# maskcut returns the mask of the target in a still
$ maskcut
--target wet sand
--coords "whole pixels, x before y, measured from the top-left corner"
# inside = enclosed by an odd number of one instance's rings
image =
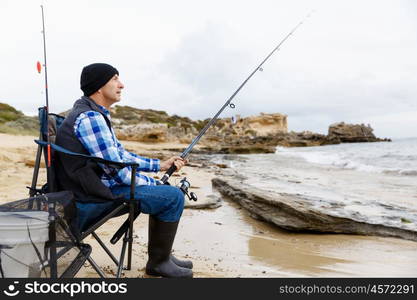
[[[417,277],[417,243],[400,239],[336,234],[310,234],[290,233],[263,222],[258,221],[250,217],[247,211],[225,198],[222,206],[215,209],[185,209],[174,246],[174,252],[177,257],[191,259],[194,263],[194,277],[372,277]],[[16,136],[0,134],[0,203],[11,201],[27,197],[28,190],[24,187],[30,185],[32,176],[32,168],[25,164],[34,159],[36,151],[34,137]],[[135,232],[132,270],[123,272],[125,277],[144,277],[144,267],[146,262],[147,216],[142,214],[135,223]],[[192,189],[203,202],[205,197],[213,193],[210,180],[214,175],[215,169],[206,169],[187,167],[182,170],[196,188]],[[116,268],[92,239],[86,241],[93,246],[93,257],[106,271],[109,277],[115,272]],[[124,216],[111,220],[100,228],[100,233],[106,236],[103,241],[110,239],[113,233],[124,220]],[[163,149],[163,145],[149,145],[129,142],[125,144],[127,148],[147,153],[151,149]],[[87,266],[80,271],[77,277],[97,277],[91,267]],[[44,180],[46,173],[42,170],[40,180]],[[182,145],[172,145],[180,149]],[[114,248],[119,248],[122,244],[117,244]]]

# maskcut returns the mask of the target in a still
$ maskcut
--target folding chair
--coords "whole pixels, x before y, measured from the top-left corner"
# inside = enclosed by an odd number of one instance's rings
[[[39,140],[34,140],[38,145],[31,187],[29,188],[31,197],[59,191],[59,183],[55,177],[57,171],[54,162],[56,152],[85,159],[98,164],[103,164],[118,169],[130,166],[132,170],[130,197],[129,201],[123,200],[113,206],[110,211],[106,211],[102,216],[88,221],[87,227],[79,229],[76,223],[76,217],[71,223],[71,230],[73,235],[80,241],[81,241],[91,234],[111,259],[117,266],[116,278],[120,278],[122,272],[127,246],[127,270],[131,269],[133,235],[133,221],[139,214],[136,201],[134,200],[135,182],[135,176],[138,164],[133,162],[121,163],[73,152],[54,144],[57,130],[65,119],[63,116],[50,113],[46,116],[46,108],[42,106],[39,110],[40,134]],[[118,260],[104,243],[95,231],[104,224],[111,218],[118,216],[127,212],[129,215],[126,221],[129,225],[127,231],[118,230],[111,240],[113,244],[117,242],[124,233],[123,243]],[[47,162],[48,151],[50,151],[52,164],[49,168],[48,183],[37,189],[38,176],[41,162],[42,151],[44,154],[45,165]],[[105,277],[105,275],[94,260],[89,255],[88,260],[100,277]],[[95,203],[97,210],[109,206],[109,200],[102,203]],[[58,257],[65,252],[65,248],[56,254]],[[47,134],[49,134],[50,149],[48,150]],[[79,201],[83,199],[74,199]]]

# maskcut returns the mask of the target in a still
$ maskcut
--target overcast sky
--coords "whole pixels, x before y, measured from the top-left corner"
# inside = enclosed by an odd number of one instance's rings
[[[60,112],[69,109],[80,95],[79,78],[82,67],[93,62],[105,62],[116,66],[125,85],[121,104],[146,109],[151,108],[196,119],[211,118],[243,81],[288,32],[311,11],[316,10],[281,48],[248,83],[235,98],[236,109],[227,109],[222,116],[227,117],[237,114],[244,116],[277,112],[287,114],[289,130],[327,133],[328,124],[340,121],[371,124],[377,136],[394,138],[417,136],[417,2],[412,0],[282,1],[278,0],[234,1],[219,0],[133,1],[77,1],[0,0],[0,54],[2,70],[0,74],[0,102],[5,102],[28,114],[33,114],[45,101],[43,77],[36,72],[36,62],[43,59],[40,3],[45,6],[49,92],[51,111]]]

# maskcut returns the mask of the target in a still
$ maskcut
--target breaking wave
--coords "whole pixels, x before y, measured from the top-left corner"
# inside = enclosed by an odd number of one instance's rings
[[[277,147],[276,154],[286,156],[299,157],[310,163],[325,165],[329,165],[340,168],[367,172],[393,174],[405,176],[417,176],[417,149],[416,145],[417,140],[412,139],[407,142],[387,143],[373,143],[367,144],[361,143],[360,145],[348,144],[325,146],[302,148],[291,148]]]

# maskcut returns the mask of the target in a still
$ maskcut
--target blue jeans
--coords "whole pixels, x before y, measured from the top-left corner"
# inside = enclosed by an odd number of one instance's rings
[[[174,222],[179,221],[183,211],[184,203],[184,194],[179,188],[168,185],[162,185],[152,186],[143,185],[135,187],[135,201],[137,199],[140,212],[152,215],[161,221],[168,222]],[[78,222],[80,230],[84,230],[93,223],[117,207],[121,203],[110,201],[106,202],[100,203],[85,203],[77,202],[76,204],[78,211]],[[130,198],[130,186],[116,186],[111,189],[112,193],[117,196],[122,195],[124,199],[129,200]],[[122,212],[127,214],[127,211]]]

